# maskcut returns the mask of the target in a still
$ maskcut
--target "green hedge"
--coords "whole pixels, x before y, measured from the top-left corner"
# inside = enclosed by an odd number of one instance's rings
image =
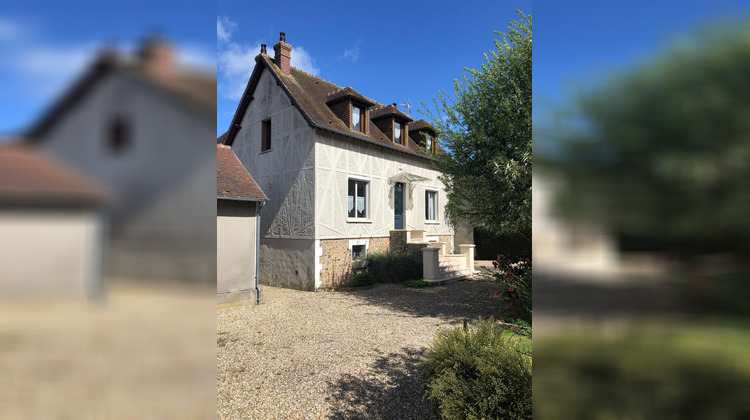
[[[376,283],[399,283],[407,280],[420,279],[423,277],[423,268],[421,252],[409,252],[403,251],[389,250],[383,253],[374,253],[367,256],[368,266],[368,271],[374,278]]]
[[[505,329],[491,321],[483,321],[471,325],[465,332],[461,327],[451,330],[444,330],[439,333],[432,349],[428,351],[424,367],[427,378],[425,398],[431,403],[444,419],[524,419],[531,418],[532,373],[531,358],[523,353],[524,345],[528,346],[521,337],[504,334]]]

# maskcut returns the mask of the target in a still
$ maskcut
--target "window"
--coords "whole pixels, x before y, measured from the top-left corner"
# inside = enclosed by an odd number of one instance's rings
[[[364,109],[358,106],[352,105],[352,130],[354,131],[365,132],[365,125],[364,121],[365,113]]]
[[[352,251],[352,261],[359,260],[366,258],[366,245],[353,245],[351,249]]]
[[[403,141],[403,124],[398,122],[394,123],[394,141],[398,144],[404,144]]]
[[[130,131],[130,127],[123,117],[117,115],[110,123],[108,129],[108,144],[110,149],[113,153],[118,154],[124,151],[130,143],[131,138]]]
[[[426,148],[428,152],[433,152],[433,140],[431,136],[426,136]]]
[[[437,191],[431,190],[425,190],[425,217],[426,221],[437,221]]]
[[[262,121],[262,134],[261,149],[261,153],[266,151],[271,150],[271,119],[266,120]]]
[[[367,219],[367,208],[368,204],[367,200],[369,185],[369,181],[354,179],[349,179],[348,184],[348,217],[356,219]]]

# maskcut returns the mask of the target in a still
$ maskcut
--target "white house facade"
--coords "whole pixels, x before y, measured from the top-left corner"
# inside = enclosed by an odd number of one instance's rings
[[[423,120],[415,121],[392,105],[383,105],[366,98],[349,87],[343,88],[289,66],[291,48],[282,35],[273,59],[266,55],[264,45],[256,59],[256,65],[229,130],[219,140],[231,146],[236,155],[268,197],[261,224],[260,259],[262,283],[307,290],[342,284],[351,278],[353,261],[373,252],[385,251],[399,241],[405,242],[409,232],[425,240],[445,242],[452,250],[453,230],[444,218],[445,192],[434,165],[434,154],[443,152],[435,141],[436,131]]]

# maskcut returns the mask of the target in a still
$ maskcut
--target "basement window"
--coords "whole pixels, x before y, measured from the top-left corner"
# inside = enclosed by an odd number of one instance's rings
[[[361,260],[365,258],[366,258],[366,245],[353,245],[352,248],[352,261]]]

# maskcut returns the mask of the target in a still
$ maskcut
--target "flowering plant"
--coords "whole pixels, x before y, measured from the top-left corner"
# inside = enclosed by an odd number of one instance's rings
[[[499,294],[509,302],[509,309],[504,313],[502,318],[509,320],[522,320],[530,324],[532,319],[532,264],[531,259],[527,258],[523,259],[507,256],[499,255],[497,260],[492,264],[499,270],[493,274],[496,283],[497,282],[503,285]]]

